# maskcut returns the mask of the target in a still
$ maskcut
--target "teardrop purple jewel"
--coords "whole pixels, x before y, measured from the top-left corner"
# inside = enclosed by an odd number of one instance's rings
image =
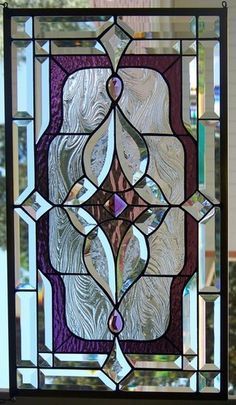
[[[108,91],[110,95],[110,96],[114,101],[118,99],[121,93],[123,85],[121,79],[117,76],[113,76],[109,79],[108,84]]]
[[[112,333],[118,333],[122,330],[123,326],[123,320],[120,314],[117,310],[114,310],[111,315],[108,322],[109,328],[110,329]]]

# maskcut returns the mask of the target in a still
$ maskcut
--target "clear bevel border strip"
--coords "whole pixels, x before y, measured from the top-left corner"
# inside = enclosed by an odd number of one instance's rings
[[[222,290],[223,290],[221,307],[223,315],[227,313],[227,231],[227,148],[227,89],[226,85],[227,81],[227,63],[226,54],[227,48],[226,15],[226,9],[194,9],[190,10],[182,9],[152,9],[152,15],[163,16],[171,15],[176,16],[192,15],[197,17],[205,15],[210,16],[220,15],[220,31],[221,35],[219,39],[221,44],[220,51],[220,59],[222,68],[220,73],[221,83],[221,155],[222,159],[221,182],[222,200],[221,241],[222,258],[221,265],[223,271],[221,272]],[[15,329],[13,324],[15,315],[14,307],[11,303],[13,297],[14,275],[12,271],[14,258],[14,248],[11,234],[13,227],[12,205],[13,201],[13,175],[11,161],[12,140],[10,135],[11,131],[12,112],[11,101],[12,90],[10,77],[6,74],[5,85],[6,83],[6,137],[8,185],[7,201],[8,205],[8,248],[9,254],[8,258],[9,264],[9,302],[10,330],[14,332],[10,334],[10,347],[15,348]],[[61,10],[57,9],[51,10],[30,10],[23,9],[11,10],[5,7],[4,12],[5,23],[4,27],[5,41],[5,72],[9,71],[9,66],[11,66],[11,53],[9,45],[10,41],[10,16],[45,15],[62,15]],[[221,339],[222,343],[221,356],[222,390],[216,397],[226,397],[227,389],[227,360],[223,353],[227,353],[227,321],[226,316],[221,316]],[[106,14],[111,15],[140,15],[140,10],[120,10],[103,10],[86,10],[86,14],[93,15],[102,15]],[[14,350],[10,352],[11,362],[11,387],[12,396],[16,393],[25,395],[30,394],[30,390],[17,391],[15,381],[15,366]],[[206,298],[213,302],[218,301],[218,295],[213,293],[199,294],[199,299],[208,302]],[[70,15],[76,13],[84,16],[84,10],[73,9],[63,10],[63,16]],[[146,9],[142,9],[142,15],[149,15],[150,10]],[[204,394],[197,395],[196,398],[202,397],[210,398],[211,394],[205,396]],[[201,41],[210,39],[201,37]],[[204,376],[205,370],[199,373]],[[165,393],[165,397],[170,396],[169,393]],[[137,397],[142,396],[138,392]],[[119,396],[123,395],[119,391]],[[103,391],[102,396],[106,395]],[[195,394],[191,394],[192,398]]]

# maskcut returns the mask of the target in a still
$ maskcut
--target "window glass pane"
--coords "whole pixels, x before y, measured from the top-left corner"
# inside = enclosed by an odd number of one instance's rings
[[[143,15],[114,11],[115,15],[95,15],[76,13],[70,16],[30,11],[30,19],[10,15],[12,68],[7,87],[12,90],[12,101],[9,105],[7,128],[9,135],[8,175],[12,182],[8,190],[9,218],[14,219],[12,234],[13,250],[15,270],[15,283],[8,288],[15,297],[15,320],[9,320],[17,350],[16,368],[11,384],[19,389],[21,394],[31,389],[34,394],[43,391],[131,392],[184,393],[188,399],[196,395],[205,400],[211,392],[223,397],[226,391],[225,348],[225,320],[221,319],[226,281],[224,270],[225,258],[221,251],[221,226],[224,220],[224,197],[220,189],[220,167],[225,140],[219,129],[225,126],[224,117],[220,117],[219,44],[217,26],[218,16],[203,17],[196,11],[190,15],[178,15],[172,9],[163,13],[145,11]]]

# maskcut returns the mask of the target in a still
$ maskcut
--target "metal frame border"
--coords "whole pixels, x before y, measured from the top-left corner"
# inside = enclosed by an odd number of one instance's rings
[[[133,8],[127,9],[99,8],[87,9],[71,8],[60,9],[56,8],[42,9],[38,8],[32,9],[12,9],[4,6],[4,60],[5,82],[5,122],[6,144],[6,163],[7,177],[6,181],[7,193],[7,240],[8,262],[8,299],[9,329],[10,397],[18,396],[51,397],[61,396],[66,397],[117,398],[163,399],[178,400],[218,400],[227,399],[228,395],[228,281],[228,181],[228,144],[227,140],[228,120],[227,110],[228,102],[227,77],[227,6],[221,8]],[[198,393],[126,392],[113,392],[73,391],[57,390],[53,391],[45,390],[17,390],[15,373],[16,367],[15,351],[16,347],[15,329],[14,282],[14,242],[13,238],[14,232],[13,197],[12,138],[12,122],[11,51],[11,16],[62,16],[85,15],[91,16],[102,15],[136,15],[143,16],[147,15],[158,16],[220,16],[220,60],[221,68],[220,72],[221,102],[221,176],[220,182],[221,188],[221,210],[222,214],[221,221],[221,281],[223,293],[221,297],[221,359],[222,363],[221,374],[222,388],[220,393]]]

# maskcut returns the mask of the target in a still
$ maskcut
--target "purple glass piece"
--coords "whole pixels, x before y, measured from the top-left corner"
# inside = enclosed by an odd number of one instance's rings
[[[123,327],[123,320],[120,314],[117,310],[114,310],[111,315],[109,319],[108,326],[109,324],[109,329],[110,329],[112,333],[117,333],[121,332],[121,331]]]
[[[48,215],[46,214],[39,219],[36,226],[37,232],[37,254],[38,266],[51,283],[53,299],[53,313],[54,321],[53,325],[54,349],[66,353],[109,353],[112,348],[112,341],[85,340],[73,335],[67,326],[66,321],[64,304],[66,299],[61,275],[57,273],[50,263],[49,254],[48,238],[49,232]],[[47,168],[48,148],[55,135],[59,133],[62,120],[62,95],[64,82],[69,75],[79,69],[94,67],[111,67],[108,56],[88,55],[90,56],[60,56],[52,58],[51,65],[51,106],[50,123],[45,133],[39,140],[36,153],[37,189],[44,197],[48,198],[48,172]],[[182,353],[182,331],[181,327],[182,305],[182,292],[189,279],[197,267],[197,231],[198,223],[186,212],[186,231],[188,235],[186,243],[186,261],[181,273],[181,277],[176,277],[171,286],[171,300],[170,304],[171,312],[170,323],[166,334],[154,341],[121,341],[120,344],[124,353]],[[121,58],[120,67],[143,67],[152,68],[162,73],[169,86],[170,91],[171,107],[170,113],[171,123],[175,133],[181,141],[185,150],[185,161],[186,171],[185,175],[186,193],[187,199],[196,191],[197,185],[196,166],[197,146],[195,141],[184,128],[181,119],[180,103],[181,99],[181,89],[180,80],[175,78],[181,71],[181,61],[178,56],[127,55]],[[123,210],[119,211],[119,207],[126,207],[127,203],[136,206],[142,203],[135,200],[129,201],[126,195],[121,194],[125,201],[118,195],[114,193],[114,216],[118,216]],[[110,176],[115,185],[110,180],[109,187],[110,192],[118,190],[118,183],[122,185],[122,190],[128,189],[118,175],[120,171],[116,169],[116,176]],[[118,320],[115,320],[115,327],[119,329]],[[108,196],[101,203],[101,207]],[[132,190],[125,192],[131,194]]]
[[[118,217],[124,210],[127,206],[126,202],[117,194],[116,193],[105,203],[105,207],[116,217]]]
[[[118,76],[114,76],[110,78],[108,82],[108,90],[109,94],[114,101],[118,99],[121,94],[123,86],[122,83],[121,79]]]

